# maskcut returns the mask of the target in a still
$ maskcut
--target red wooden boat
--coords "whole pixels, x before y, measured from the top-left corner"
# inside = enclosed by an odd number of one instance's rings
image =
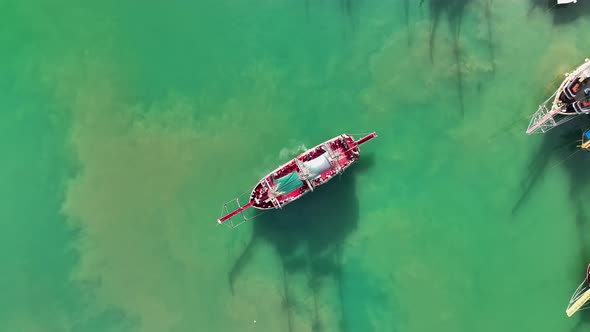
[[[261,179],[251,192],[248,203],[241,207],[236,197],[238,208],[231,212],[228,211],[226,202],[222,217],[217,220],[221,224],[251,207],[261,210],[266,210],[280,208],[289,203],[294,201],[345,171],[351,165],[358,160],[361,153],[358,146],[378,136],[374,132],[356,141],[351,135],[345,134],[339,135],[304,152]]]

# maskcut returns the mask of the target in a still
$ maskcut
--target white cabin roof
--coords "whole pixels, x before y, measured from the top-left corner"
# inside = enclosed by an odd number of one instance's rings
[[[332,168],[330,161],[327,153],[323,153],[323,154],[309,161],[303,162],[304,167],[309,170],[309,180],[316,178],[324,172]]]

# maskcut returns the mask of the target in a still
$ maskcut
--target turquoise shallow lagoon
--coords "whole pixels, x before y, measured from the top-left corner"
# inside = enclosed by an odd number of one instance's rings
[[[164,3],[107,0],[93,5],[69,0],[4,1],[0,1],[0,152],[0,258],[0,324],[2,330],[23,332],[306,331],[583,331],[590,326],[587,312],[567,319],[564,309],[590,258],[590,213],[582,202],[590,192],[587,171],[590,155],[574,150],[587,119],[544,136],[525,136],[530,114],[552,93],[563,74],[590,56],[590,45],[581,28],[590,24],[590,5],[582,1],[574,7],[548,10],[546,1],[474,0],[351,0],[171,1]],[[234,230],[216,226],[222,203],[251,188],[261,177],[302,150],[341,133],[363,133],[374,131],[380,136],[363,147],[360,161],[339,179],[279,211],[270,212]]]

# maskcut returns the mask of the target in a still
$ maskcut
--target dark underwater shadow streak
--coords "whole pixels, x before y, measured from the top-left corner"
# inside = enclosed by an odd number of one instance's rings
[[[358,0],[338,0],[338,5],[340,10],[344,13],[353,29],[356,27],[356,14],[355,12],[359,6],[358,2],[361,2]],[[304,0],[304,8],[306,16],[309,16],[310,10],[310,4],[311,6],[310,0]],[[409,0],[404,0],[407,1]]]
[[[523,179],[522,184],[523,189],[518,199],[513,206],[510,215],[515,216],[522,206],[528,199],[533,189],[542,177],[550,162],[552,156],[544,152],[551,151],[551,142],[549,139],[543,138],[542,144],[533,155],[533,157],[529,162],[527,176]]]
[[[336,277],[335,277],[338,281],[338,293],[341,309],[342,314],[344,314],[343,305],[345,303],[344,294],[344,290],[342,282],[343,277],[342,272],[343,270],[340,264],[333,272]],[[345,320],[345,316],[343,315],[340,321],[339,328],[340,326],[340,331],[344,332],[348,332],[347,326]],[[337,253],[336,258],[338,262],[342,262],[343,248],[339,247]]]
[[[288,280],[288,276],[285,264],[284,257],[281,256],[281,264],[283,275],[283,294],[282,309],[286,311],[287,317],[288,332],[293,332],[293,319],[292,306],[289,294]]]
[[[360,0],[339,0],[341,10],[345,15],[348,19],[349,25],[353,31],[355,31],[357,27],[358,24],[357,19],[358,19],[357,14],[358,9]]]
[[[341,8],[345,13],[347,17],[352,18],[353,14],[353,5],[352,1],[354,0],[340,0],[340,6]]]
[[[407,45],[409,46],[411,45],[412,37],[410,26],[410,0],[404,0],[402,1],[403,11],[402,9],[405,24],[406,28],[407,38]]]
[[[368,170],[374,163],[374,154],[362,154],[360,160],[342,175],[280,210],[272,210],[262,215],[254,220],[252,237],[242,253],[237,258],[228,274],[230,286],[233,290],[235,281],[241,274],[245,265],[250,262],[253,250],[259,241],[263,241],[272,245],[280,257],[283,270],[284,305],[287,310],[287,319],[292,329],[292,318],[290,310],[292,303],[289,296],[289,274],[301,272],[308,273],[310,283],[316,283],[319,278],[328,276],[336,281],[339,285],[341,301],[344,295],[341,288],[341,252],[345,239],[356,229],[359,215],[356,194],[356,175]],[[312,325],[320,328],[320,316]],[[342,322],[342,329],[346,330],[345,322]],[[314,293],[313,285],[310,284],[310,291]]]
[[[453,52],[455,60],[456,70],[457,89],[458,93],[459,101],[460,113],[463,118],[465,113],[464,102],[463,79],[462,67],[461,66],[462,60],[462,56],[459,42],[460,38],[461,28],[464,15],[465,8],[467,4],[467,0],[456,0],[453,12],[455,14],[451,15],[449,13],[449,23],[451,26],[453,37]]]
[[[449,25],[453,36],[459,36],[461,22],[467,6],[470,0],[429,0],[429,6],[431,25],[429,40],[430,53],[431,63],[434,59],[435,39],[440,23],[441,16],[446,16]],[[419,6],[422,6],[424,0],[420,1]]]
[[[439,14],[435,14],[432,18],[431,23],[431,28],[429,37],[429,41],[430,59],[432,65],[434,63],[434,59],[435,39],[436,33],[438,29],[439,19]]]
[[[308,286],[312,293],[313,303],[313,316],[311,324],[312,330],[313,332],[317,332],[321,331],[321,321],[319,311],[318,296],[319,280],[318,276],[316,276],[314,272],[310,270],[308,273]],[[308,251],[308,265],[311,270],[313,267],[311,256]]]
[[[461,66],[461,52],[459,44],[459,39],[457,34],[453,39],[453,52],[455,60],[456,70],[456,74],[457,88],[459,103],[460,113],[463,118],[465,114],[464,98],[463,85],[463,76]]]
[[[440,14],[442,12],[433,10],[435,5],[433,1],[434,0],[430,0],[430,7],[429,5],[430,12],[431,24],[429,36],[429,52],[430,60],[431,64],[434,63],[434,59],[435,35],[438,29],[438,25]],[[423,4],[424,0],[421,0],[419,4],[420,8]]]
[[[257,244],[258,243],[256,234],[253,234],[248,243],[242,252],[234,262],[228,274],[228,278],[230,290],[233,296],[235,292],[234,284],[237,277],[242,271],[244,267],[248,264],[252,257],[252,255]]]
[[[430,7],[431,25],[429,38],[430,60],[434,64],[435,41],[440,22],[442,16],[445,16],[450,28],[453,42],[452,51],[456,67],[456,78],[459,106],[461,116],[464,116],[465,110],[464,104],[463,79],[463,75],[461,67],[462,56],[459,42],[462,22],[469,0],[448,0],[442,1],[438,0],[429,0]],[[419,3],[422,5],[423,1]]]
[[[484,5],[484,18],[486,22],[487,30],[488,51],[490,58],[492,69],[492,75],[495,75],[496,70],[495,59],[495,51],[493,35],[493,30],[492,4],[493,0],[485,0]]]

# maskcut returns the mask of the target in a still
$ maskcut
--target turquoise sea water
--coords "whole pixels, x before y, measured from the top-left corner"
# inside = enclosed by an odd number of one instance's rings
[[[582,331],[590,326],[587,313],[565,317],[566,302],[581,279],[590,255],[588,211],[581,203],[588,190],[587,153],[573,153],[581,132],[576,127],[541,136],[525,136],[529,116],[555,88],[563,74],[590,56],[590,46],[580,28],[590,23],[590,5],[582,1],[575,7],[547,10],[546,1],[468,0],[352,0],[172,1],[160,4],[135,1],[88,4],[71,1],[24,1],[0,0],[0,125],[2,160],[0,168],[0,256],[3,262],[0,277],[0,326],[3,331],[526,331]],[[302,150],[344,132],[355,134],[376,131],[379,137],[362,147],[361,160],[342,176],[299,201],[232,230],[216,226],[222,203],[250,189],[261,177]]]

